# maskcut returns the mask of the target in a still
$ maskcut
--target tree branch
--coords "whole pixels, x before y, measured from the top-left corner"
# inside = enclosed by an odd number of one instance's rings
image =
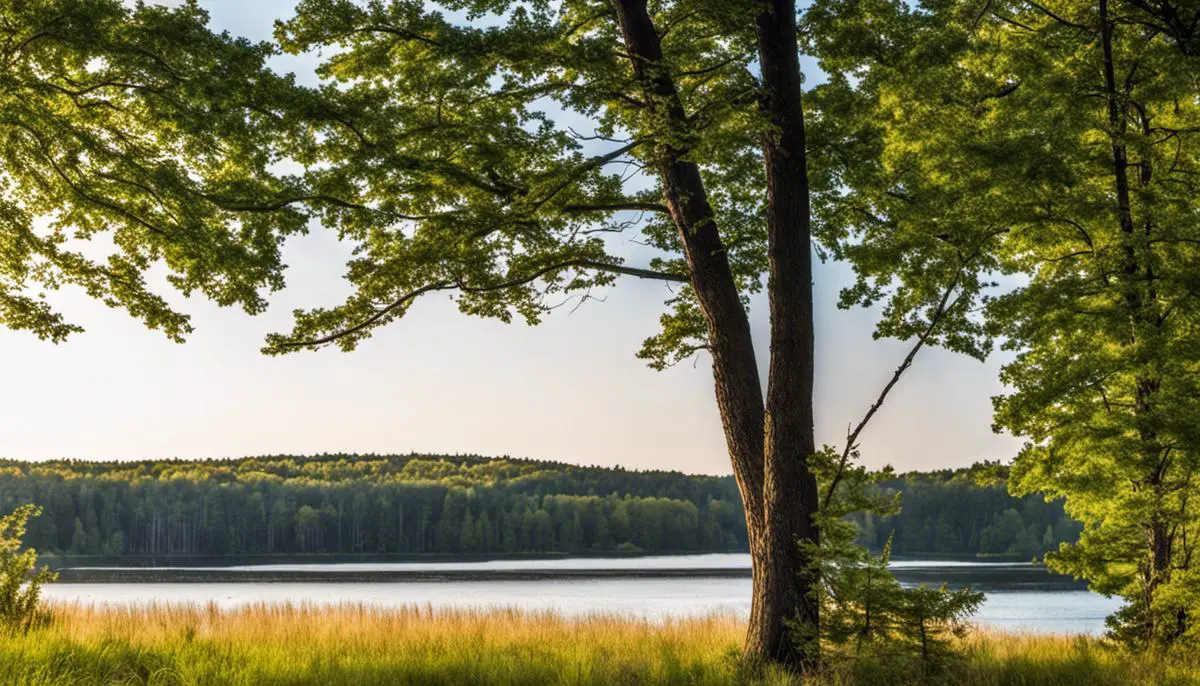
[[[1026,0],[1026,4],[1033,8],[1040,13],[1065,26],[1086,31],[1090,31],[1091,27],[1085,25],[1070,21],[1052,11],[1038,3],[1031,0]]]
[[[634,140],[605,154],[590,158],[568,173],[562,181],[553,188],[543,197],[532,204],[532,208],[535,210],[543,206],[561,192],[588,172],[611,162],[640,145],[642,141]]]
[[[930,339],[948,311],[958,300],[951,302],[950,297],[958,287],[962,272],[961,268],[943,293],[930,321],[924,330],[919,334],[915,343],[896,370],[877,398],[854,429],[848,432],[846,444],[840,457],[838,468],[827,490],[822,503],[823,509],[828,507],[844,473],[859,436],[880,408],[891,391],[906,371],[911,367],[916,355]]]
[[[442,43],[438,41],[408,30],[384,24],[370,24],[353,29],[342,33],[340,37],[346,38],[352,35],[363,33],[381,33],[395,36],[404,40],[408,40],[417,41],[433,47],[443,47]]]
[[[304,341],[281,341],[280,346],[287,348],[309,347],[323,345],[356,333],[370,327],[393,311],[403,306],[422,294],[438,290],[446,290],[454,287],[454,283],[446,282],[435,282],[410,291],[385,307],[378,310],[368,318],[351,327],[320,338]]]
[[[283,341],[277,345],[286,348],[314,347],[327,344],[354,334],[371,327],[394,311],[405,306],[419,296],[429,292],[455,289],[469,293],[490,292],[525,285],[549,273],[572,267],[597,270],[648,279],[684,283],[690,282],[687,277],[663,272],[585,259],[576,259],[550,264],[529,274],[498,283],[480,286],[470,286],[461,279],[437,281],[408,291],[364,320],[350,327],[316,339],[300,341]]]
[[[566,205],[561,209],[565,212],[584,212],[603,211],[607,212],[626,211],[643,211],[663,213],[669,212],[668,208],[660,203],[629,201],[625,202],[589,204],[576,204]]]

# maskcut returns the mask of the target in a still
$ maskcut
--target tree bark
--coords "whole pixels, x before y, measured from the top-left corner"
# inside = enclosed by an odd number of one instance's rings
[[[797,49],[794,0],[769,0],[762,2],[756,21],[763,86],[760,108],[770,126],[762,141],[767,183],[768,287],[771,323],[771,349],[764,426],[764,504],[766,568],[765,598],[761,617],[751,621],[746,652],[769,656],[776,661],[811,669],[819,664],[819,607],[814,591],[815,577],[801,543],[816,545],[820,535],[814,518],[818,508],[817,482],[807,462],[815,451],[813,394],[814,360],[810,206],[801,79]],[[786,617],[794,623],[792,631],[782,622]]]
[[[707,326],[717,398],[733,468],[745,506],[753,569],[752,605],[744,655],[753,662],[773,662],[796,668],[813,668],[819,658],[817,635],[819,616],[800,541],[817,541],[818,532],[813,519],[817,504],[816,482],[807,465],[814,448],[812,392],[814,370],[809,206],[799,66],[795,40],[795,9],[792,1],[764,5],[757,24],[766,93],[760,106],[775,128],[763,141],[768,180],[768,217],[771,319],[771,366],[765,405],[748,321],[697,164],[687,160],[690,123],[662,53],[660,41],[644,0],[613,0],[632,68],[654,119],[667,125],[654,154],[667,208],[677,228],[694,289]],[[788,620],[798,620],[803,630],[792,636]]]

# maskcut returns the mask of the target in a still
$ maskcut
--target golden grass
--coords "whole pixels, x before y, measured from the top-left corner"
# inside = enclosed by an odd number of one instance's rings
[[[656,624],[604,615],[571,620],[551,613],[532,614],[515,611],[434,611],[416,608],[389,610],[361,606],[262,605],[227,611],[209,606],[157,606],[119,609],[56,605],[51,625],[22,638],[0,639],[0,673],[21,674],[12,683],[69,683],[240,684],[513,684],[728,683],[736,670],[736,648],[743,627],[732,615]]]
[[[0,636],[0,684],[207,684],[260,685],[305,684],[369,686],[376,684],[798,684],[777,672],[748,677],[736,658],[744,627],[741,619],[731,615],[653,622],[601,615],[572,619],[553,614],[499,610],[455,611],[413,608],[389,610],[360,606],[262,605],[224,611],[215,606],[156,606],[123,609],[54,604],[52,624],[23,636]],[[1183,684],[1200,683],[1200,670],[1146,656],[1133,656],[1088,638],[1052,637],[981,631],[962,642],[962,658],[939,680],[945,683],[990,685],[1034,685]],[[823,685],[912,683],[915,672],[888,659],[869,656],[811,681]]]
[[[1109,644],[1096,638],[1084,636],[1019,634],[982,630],[976,630],[963,643],[964,662],[955,674],[964,683],[981,686],[1017,684],[1033,686],[1042,685],[1052,686],[1078,684],[1082,686],[1136,685],[1152,686],[1176,684],[1200,684],[1200,662],[1195,655],[1185,653],[1168,658],[1157,654],[1132,652]]]

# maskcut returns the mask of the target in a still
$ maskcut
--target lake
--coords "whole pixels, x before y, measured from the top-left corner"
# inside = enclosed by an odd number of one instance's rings
[[[748,554],[708,554],[701,555],[466,562],[432,562],[257,565],[221,567],[157,567],[153,568],[75,567],[62,570],[64,582],[46,586],[45,597],[54,601],[112,605],[160,603],[212,603],[227,608],[256,603],[366,604],[383,607],[416,606],[454,609],[502,607],[576,615],[603,613],[655,619],[722,613],[748,614],[751,588]],[[986,593],[986,600],[974,621],[998,629],[1056,633],[1101,633],[1104,620],[1121,602],[1092,593],[1072,579],[1053,575],[1030,563],[996,563],[926,560],[893,561],[893,570],[903,584],[969,585]]]

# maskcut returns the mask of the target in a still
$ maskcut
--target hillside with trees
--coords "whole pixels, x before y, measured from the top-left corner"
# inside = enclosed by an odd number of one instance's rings
[[[29,543],[41,551],[73,555],[422,554],[575,553],[593,550],[669,552],[746,550],[746,532],[736,488],[730,478],[593,468],[506,458],[326,455],[317,457],[258,457],[232,460],[111,462],[67,461],[0,463],[0,510],[25,502],[41,503],[46,513],[30,524]]]
[[[0,462],[0,511],[25,503],[40,503],[45,514],[29,523],[29,542],[39,550],[60,555],[142,556],[337,555],[434,555],[564,554],[612,551],[657,553],[746,551],[748,544],[741,505],[733,478],[580,466],[552,462],[470,456],[381,456],[326,455],[310,457],[278,456],[215,460]],[[979,486],[972,470],[942,471],[882,479],[879,487],[902,494],[902,512],[887,519],[857,514],[864,544],[879,549],[893,533],[896,554],[1004,555],[1030,557],[1077,537],[1079,526],[1065,516],[1060,503],[1047,503],[1035,496],[1012,498],[1000,482]]]

